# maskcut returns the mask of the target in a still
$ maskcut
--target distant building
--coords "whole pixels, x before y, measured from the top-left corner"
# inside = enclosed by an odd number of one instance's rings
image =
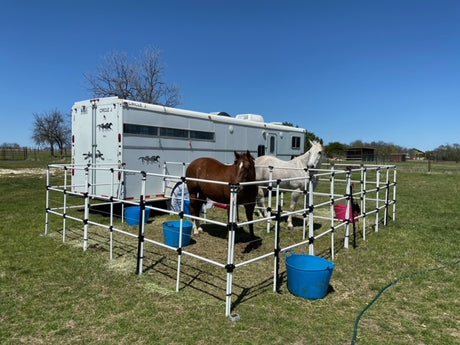
[[[422,160],[426,158],[425,153],[424,151],[419,150],[415,148],[414,148],[410,150],[410,158],[414,160]]]
[[[375,161],[375,149],[373,148],[357,147],[353,147],[345,150],[346,154],[346,160],[349,161]]]
[[[396,154],[391,154],[391,161],[394,162],[402,162],[406,161],[406,160],[409,156],[408,154],[404,153],[394,153]]]

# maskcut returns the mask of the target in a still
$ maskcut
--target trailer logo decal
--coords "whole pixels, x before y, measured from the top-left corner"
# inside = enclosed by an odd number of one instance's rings
[[[98,159],[105,160],[104,156],[103,158],[103,153],[100,152],[100,150],[97,150],[96,155],[95,153],[95,158]],[[84,153],[83,156],[85,160],[88,160],[92,157],[92,153],[88,151],[88,153]]]
[[[112,130],[112,127],[113,123],[109,122],[111,123],[105,123],[99,124],[96,126],[100,129],[99,130],[105,131]]]
[[[142,161],[142,164],[148,164],[159,163],[160,156],[158,155],[154,156],[142,156],[137,159]]]

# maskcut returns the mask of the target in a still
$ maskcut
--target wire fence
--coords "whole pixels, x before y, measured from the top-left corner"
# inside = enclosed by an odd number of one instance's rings
[[[42,148],[16,147],[0,147],[0,161],[16,161],[37,160],[41,160],[44,158],[51,157],[51,152],[49,148],[44,149]],[[59,150],[55,150],[54,155],[58,157],[67,157],[70,151],[68,150],[63,150],[62,152]]]

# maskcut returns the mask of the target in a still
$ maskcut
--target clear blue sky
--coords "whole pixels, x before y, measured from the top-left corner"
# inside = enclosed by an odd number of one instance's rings
[[[367,0],[199,1],[121,1],[3,0],[0,13],[0,144],[7,142],[32,146],[33,113],[43,113],[56,109],[69,113],[74,102],[90,98],[83,74],[94,73],[104,54],[115,51],[123,51],[135,56],[147,46],[154,46],[162,51],[162,61],[165,66],[165,81],[179,85],[183,98],[180,108],[206,112],[225,111],[233,116],[240,113],[262,114],[266,121],[287,121],[314,133],[327,143],[336,141],[347,144],[355,140],[387,142],[409,148],[431,150],[446,144],[460,143],[460,0]]]

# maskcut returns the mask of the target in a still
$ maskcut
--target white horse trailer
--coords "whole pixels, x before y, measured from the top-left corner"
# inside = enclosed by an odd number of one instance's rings
[[[130,174],[129,170],[163,174],[165,162],[178,162],[189,163],[199,157],[212,157],[224,163],[234,163],[234,151],[244,151],[249,150],[254,157],[269,154],[287,160],[304,152],[305,129],[282,125],[281,123],[265,123],[262,116],[251,114],[238,115],[234,118],[225,113],[203,113],[121,99],[113,97],[76,102],[72,109],[72,164],[80,167],[91,166],[90,181],[92,195],[109,195],[122,199],[138,198],[139,194],[139,174]],[[76,192],[84,192],[87,184],[85,169],[74,169],[72,175],[72,190]],[[152,179],[147,185],[146,195],[150,198],[166,198],[164,185],[161,181]],[[183,164],[168,165],[168,175],[183,176]],[[120,173],[110,174],[110,168],[124,170]],[[109,183],[115,178],[115,183]]]

